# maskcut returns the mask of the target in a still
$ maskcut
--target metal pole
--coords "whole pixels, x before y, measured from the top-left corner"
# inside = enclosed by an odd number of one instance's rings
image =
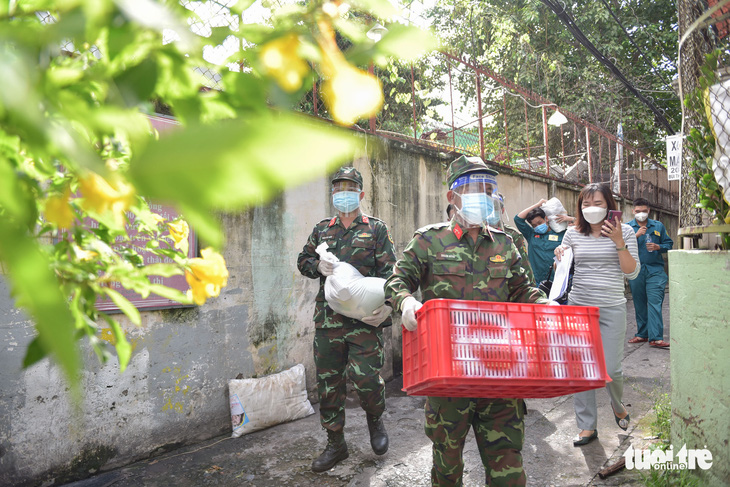
[[[414,74],[413,63],[411,66],[411,80],[412,96],[413,118],[414,137],[414,141],[417,141],[417,128],[415,100]]]
[[[508,133],[507,116],[506,97],[506,93],[503,88],[503,100],[504,120],[505,140],[506,144],[507,158],[508,162],[510,159],[509,138]]]
[[[484,144],[482,112],[481,91],[479,72],[475,70],[476,78],[476,83],[477,95],[478,107],[479,129],[479,135],[480,151],[481,157],[484,161]]]
[[[593,183],[593,174],[591,156],[590,137],[590,133],[588,127],[585,128],[586,138],[586,143],[587,161],[588,167],[589,183]]]
[[[564,132],[561,124],[560,129],[561,141],[562,159],[562,163],[563,177],[565,177],[565,151],[564,136]]]
[[[603,180],[603,176],[602,157],[602,140],[600,135],[598,135],[598,143],[599,147],[598,149],[599,155],[598,153],[599,173],[599,177],[602,181]],[[609,169],[609,176],[611,173],[611,169]]]
[[[543,128],[544,150],[545,155],[546,173],[549,177],[550,173],[549,147],[548,140],[549,142],[547,119],[546,108],[544,105],[542,108]]]
[[[372,134],[376,134],[376,120],[375,116],[371,116],[369,120],[369,129]],[[372,62],[370,62],[369,67],[369,72],[373,77],[375,76],[374,71],[374,66]]]
[[[643,176],[643,156],[642,158],[640,154],[640,196],[643,196],[643,189],[644,185]]]
[[[318,117],[318,100],[317,87],[317,83],[316,79],[313,83],[312,91],[313,95],[313,101],[314,115]]]
[[[455,139],[455,133],[456,129],[455,125],[454,114],[453,91],[452,86],[451,63],[450,59],[448,62],[449,86],[450,96],[451,116],[452,125],[451,123],[452,130],[452,147],[455,151],[456,148]]]
[[[531,164],[531,157],[529,141],[529,122],[528,118],[527,105],[526,101],[522,100],[524,101],[524,108],[526,127],[526,144],[527,152],[528,166],[530,170],[532,169]]]

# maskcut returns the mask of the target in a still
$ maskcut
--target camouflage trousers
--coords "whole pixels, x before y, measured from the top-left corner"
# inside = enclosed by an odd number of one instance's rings
[[[524,439],[524,403],[522,399],[495,399],[428,397],[425,408],[426,423],[425,432],[433,443],[433,464],[431,476],[432,486],[462,486],[463,462],[462,452],[469,429],[473,427],[482,462],[486,470],[486,486],[526,486],[526,476],[523,468],[521,451]]]
[[[341,328],[320,328],[315,330],[314,347],[314,358],[316,367],[318,392],[320,404],[320,420],[324,428],[338,433],[343,431],[345,422],[346,383],[348,368],[350,378],[359,397],[361,406],[367,413],[379,418],[385,409],[385,393],[384,382],[379,373],[384,364],[383,337],[382,328],[374,328],[367,325],[357,326],[346,324]]]

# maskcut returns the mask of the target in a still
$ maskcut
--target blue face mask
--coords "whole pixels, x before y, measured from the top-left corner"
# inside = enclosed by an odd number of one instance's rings
[[[488,216],[487,221],[487,222],[490,226],[497,227],[501,223],[501,219],[499,215],[494,212],[492,214]]]
[[[547,223],[543,223],[534,228],[534,232],[538,234],[544,234],[548,231],[548,227]]]
[[[466,223],[473,225],[482,225],[495,213],[492,198],[483,193],[468,193],[461,195],[462,208],[459,212]]]
[[[343,213],[349,213],[357,209],[360,205],[360,192],[354,191],[342,191],[340,192],[334,193],[332,199],[334,207],[339,211]]]

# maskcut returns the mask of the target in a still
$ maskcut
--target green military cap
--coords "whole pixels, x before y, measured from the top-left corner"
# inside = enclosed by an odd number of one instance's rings
[[[447,182],[449,187],[461,176],[469,173],[480,172],[494,176],[498,176],[498,172],[488,167],[480,157],[469,157],[462,155],[451,163],[447,172]]]
[[[354,182],[358,184],[361,189],[363,186],[363,180],[361,175],[359,171],[353,167],[349,166],[345,166],[347,167],[342,167],[336,172],[331,181],[333,184],[337,181],[344,180],[349,180]]]

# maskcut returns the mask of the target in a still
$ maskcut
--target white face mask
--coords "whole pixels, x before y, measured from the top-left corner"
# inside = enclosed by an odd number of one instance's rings
[[[587,222],[591,224],[597,224],[603,221],[607,213],[607,209],[593,206],[594,207],[588,207],[582,208],[582,213]]]
[[[646,221],[648,217],[648,213],[642,212],[638,213],[636,213],[635,216],[636,220],[640,222]]]

